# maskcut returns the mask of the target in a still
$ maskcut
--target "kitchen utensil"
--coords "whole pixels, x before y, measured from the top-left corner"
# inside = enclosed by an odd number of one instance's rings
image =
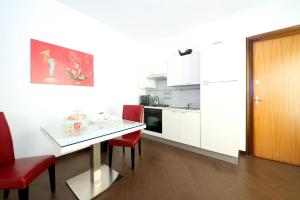
[[[153,99],[153,104],[155,105],[159,105],[159,97],[157,96],[156,95]]]

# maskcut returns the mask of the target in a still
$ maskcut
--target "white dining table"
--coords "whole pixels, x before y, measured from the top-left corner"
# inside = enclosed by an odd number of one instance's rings
[[[120,119],[117,120],[104,120],[96,122],[89,122],[86,126],[79,129],[69,129],[63,124],[54,124],[43,126],[40,128],[55,144],[61,154],[65,154],[89,147],[90,147],[90,170],[87,171],[67,180],[66,182],[77,198],[81,200],[92,199],[99,195],[124,177],[116,171],[104,164],[101,165],[101,149],[100,142],[104,141],[146,128],[146,124]]]

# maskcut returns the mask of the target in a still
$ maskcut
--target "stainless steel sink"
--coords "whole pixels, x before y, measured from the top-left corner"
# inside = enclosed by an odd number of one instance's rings
[[[179,109],[192,110],[200,110],[200,108],[198,107],[194,107],[180,106],[171,106],[168,108]]]
[[[187,109],[187,107],[181,106],[183,107],[179,106],[171,106],[168,108],[179,109]]]
[[[200,110],[200,107],[189,107],[191,108],[187,108],[190,110]]]

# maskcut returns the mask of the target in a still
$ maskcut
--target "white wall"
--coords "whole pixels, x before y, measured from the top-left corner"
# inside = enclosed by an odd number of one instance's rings
[[[246,37],[255,35],[266,32],[300,24],[300,0],[272,0],[240,12],[232,14],[214,21],[209,22],[195,28],[183,32],[161,41],[152,44],[149,48],[167,55],[174,54],[179,49],[183,49],[190,48],[204,51],[208,44],[217,41],[229,40],[232,44],[231,52],[235,55],[235,63],[238,63],[236,70],[239,74],[242,89],[241,101],[243,109],[240,109],[241,116],[244,117],[240,132],[240,150],[245,150],[246,126]]]
[[[1,0],[0,5],[0,22],[1,26],[0,37],[0,111],[4,112],[8,120],[12,133],[16,157],[54,153],[59,155],[54,146],[40,130],[40,125],[63,118],[64,115],[76,109],[80,109],[90,112],[106,111],[115,114],[120,114],[123,103],[138,103],[137,65],[136,60],[140,47],[136,42],[98,22],[56,1],[50,0]],[[35,84],[30,84],[30,38],[36,39],[94,55],[94,87]]]

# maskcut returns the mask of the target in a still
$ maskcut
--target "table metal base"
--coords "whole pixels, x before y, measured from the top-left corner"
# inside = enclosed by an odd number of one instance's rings
[[[95,198],[97,196],[108,189],[113,185],[123,179],[123,178],[124,177],[114,170],[110,168],[106,165],[101,165],[101,178],[95,182],[91,181],[91,174],[90,170],[87,171],[72,178],[66,181],[68,185],[79,200],[87,200]]]

